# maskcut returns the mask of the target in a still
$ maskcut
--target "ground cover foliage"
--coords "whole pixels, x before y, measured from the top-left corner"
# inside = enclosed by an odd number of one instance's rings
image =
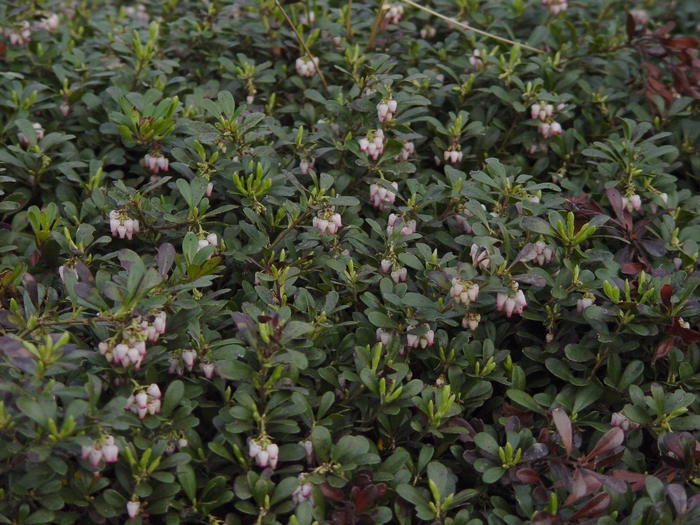
[[[36,0],[0,6],[0,214],[0,523],[448,524],[453,525],[700,524],[699,292],[698,287],[700,96],[696,1],[530,1],[433,0],[429,7],[448,21],[408,3],[319,0],[314,2],[157,0],[141,3]],[[463,29],[465,23],[501,39]]]

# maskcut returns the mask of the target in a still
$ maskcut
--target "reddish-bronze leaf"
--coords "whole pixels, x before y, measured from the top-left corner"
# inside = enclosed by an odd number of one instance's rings
[[[610,504],[611,500],[611,497],[608,493],[602,492],[592,498],[581,508],[570,517],[570,520],[575,520],[597,516],[606,510]]]
[[[636,23],[634,18],[627,9],[625,9],[626,15],[626,30],[628,42],[630,42],[634,36],[636,27]]]
[[[559,434],[567,454],[570,455],[571,453],[573,441],[573,435],[571,421],[569,417],[564,410],[560,408],[557,408],[552,411],[552,418]]]
[[[518,480],[525,484],[533,484],[538,482],[540,478],[538,474],[533,469],[527,468],[521,468],[516,472],[516,476]]]
[[[676,50],[685,51],[685,50],[697,48],[699,43],[698,39],[693,37],[685,36],[686,37],[666,38],[661,38],[660,41],[663,45],[669,49]]]
[[[352,488],[351,495],[355,507],[355,511],[359,513],[369,508],[380,496],[376,486],[374,485],[369,485],[362,489],[356,486]]]
[[[673,338],[668,338],[660,343],[657,347],[651,361],[652,366],[655,362],[664,357],[670,352],[673,347]]]
[[[673,290],[670,284],[666,283],[661,288],[660,295],[663,303],[667,310],[671,311],[671,299]]]
[[[531,521],[532,525],[554,525],[559,522],[557,518],[550,513],[546,511],[539,511],[532,517]]]
[[[646,269],[641,263],[635,262],[631,262],[629,263],[625,263],[621,265],[620,270],[623,274],[636,276]]]
[[[618,427],[613,427],[600,438],[592,451],[588,454],[587,459],[590,460],[613,450],[619,446],[624,442],[624,432]]]
[[[606,194],[615,214],[621,222],[625,222],[624,210],[622,202],[622,197],[620,193],[617,189],[613,188],[609,188],[606,190]]]
[[[317,485],[324,497],[331,500],[336,501],[344,501],[345,497],[343,492],[340,488],[332,487],[328,482],[324,482],[323,484]]]

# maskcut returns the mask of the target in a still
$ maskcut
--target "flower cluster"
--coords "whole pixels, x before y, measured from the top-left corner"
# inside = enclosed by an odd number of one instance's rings
[[[322,236],[327,232],[328,234],[333,235],[342,227],[342,219],[340,214],[336,213],[334,205],[318,211],[316,218],[314,216],[312,223],[313,227],[319,229]]]
[[[401,219],[401,222],[399,223],[402,227],[400,231],[401,235],[405,236],[417,232],[417,225],[416,220],[410,220],[406,221],[401,217],[393,213],[389,215],[387,223],[387,236],[391,236],[394,230],[394,226],[396,223],[397,219]]]
[[[377,184],[370,184],[370,199],[372,202],[374,207],[380,210],[383,210],[385,201],[394,204],[396,196],[395,192]],[[398,184],[392,181],[391,186],[398,192]]]
[[[531,107],[531,117],[540,121],[538,125],[538,133],[546,139],[550,138],[554,135],[558,135],[562,133],[562,125],[552,119],[554,108],[552,104],[536,103]]]
[[[397,108],[397,103],[390,95],[389,99],[381,101],[377,106],[378,119],[381,124],[385,121],[390,121],[392,117],[396,112]]]
[[[59,19],[57,14],[52,13],[47,17],[43,17],[40,21],[36,23],[36,29],[43,29],[47,31],[51,32],[55,31],[58,27],[60,23]]]
[[[589,293],[585,293],[582,298],[578,299],[577,304],[577,313],[581,314],[584,310],[593,305],[595,299],[594,295]]]
[[[432,38],[436,36],[436,29],[430,25],[426,25],[425,27],[421,29],[419,33],[421,38],[423,39]]]
[[[481,319],[481,315],[475,312],[467,311],[462,321],[462,325],[464,329],[468,328],[473,331],[477,329],[478,326]]]
[[[32,125],[36,133],[37,139],[41,141],[44,137],[44,130],[40,123],[33,122]],[[17,136],[18,140],[21,145],[25,146],[29,144],[29,140],[24,134],[20,132]]]
[[[358,140],[360,151],[364,152],[375,160],[384,152],[384,134],[381,129],[377,129],[375,132],[369,131],[366,136]]]
[[[316,506],[311,498],[311,496],[313,485],[306,480],[306,475],[302,473],[298,477],[300,483],[298,487],[292,492],[292,500],[296,506],[303,502],[308,501],[312,506]]]
[[[405,142],[401,151],[398,155],[394,157],[394,161],[407,161],[410,157],[410,156],[414,154],[415,150],[415,146],[413,142],[409,141]]]
[[[126,237],[127,239],[131,240],[134,233],[140,233],[140,222],[136,219],[131,219],[126,212],[122,211],[112,210],[109,215],[110,230],[113,236],[118,236],[122,239]]]
[[[555,252],[555,248],[553,246],[549,245],[542,241],[538,241],[534,243],[534,247],[537,254],[536,259],[538,264],[541,266],[552,261]]]
[[[398,25],[404,12],[404,7],[400,4],[388,4],[384,6],[385,12],[384,17],[381,23],[381,29],[385,31],[387,27],[391,22],[391,24]]]
[[[611,418],[610,425],[612,427],[617,427],[626,432],[639,428],[639,423],[632,423],[626,416],[622,411],[617,413],[613,413]]]
[[[100,354],[104,356],[110,363],[120,364],[125,368],[134,363],[136,371],[138,370],[146,354],[146,340],[156,342],[160,334],[164,333],[166,325],[166,314],[162,311],[151,316],[152,320],[148,320],[144,316],[140,316],[135,319],[132,325],[125,329],[122,334],[123,340],[122,342],[113,346],[109,341],[101,341],[98,347]]]
[[[125,14],[131,17],[141,21],[147,24],[150,20],[149,14],[146,11],[146,7],[142,4],[138,4],[135,6],[129,6],[125,7]]]
[[[4,36],[8,39],[11,45],[16,45],[20,46],[31,40],[32,29],[28,21],[22,21],[17,28],[5,28],[4,32]]]
[[[184,368],[191,371],[193,369],[195,361],[197,357],[197,352],[193,349],[186,349],[180,353],[179,359],[177,358],[171,358],[169,361],[169,365],[168,373],[172,375],[176,373],[181,376],[184,374]],[[206,371],[203,371],[206,376]]]
[[[474,49],[471,57],[470,55],[469,61],[470,65],[475,68],[481,70],[485,69],[485,63],[481,57],[481,53],[479,49]]]
[[[478,297],[480,288],[478,284],[456,277],[452,279],[451,287],[449,293],[453,300],[457,304],[462,304],[468,307],[471,302],[475,301]]]
[[[320,60],[316,56],[311,60],[301,57],[296,60],[296,70],[299,75],[303,77],[312,77],[316,73],[316,69]]]
[[[461,149],[459,145],[453,145],[443,152],[444,159],[445,163],[449,161],[452,164],[456,164],[462,161],[463,155]]]
[[[139,419],[144,419],[147,414],[154,415],[160,413],[161,407],[161,392],[157,384],[153,383],[145,391],[141,391],[131,396],[127,399],[127,405],[125,408],[138,415]]]
[[[278,445],[271,443],[266,445],[265,449],[263,449],[261,444],[252,439],[248,440],[249,449],[248,453],[251,458],[255,458],[256,465],[262,467],[266,467],[268,466],[273,469],[277,466],[279,451]]]
[[[97,467],[103,459],[107,463],[114,463],[118,461],[119,450],[112,435],[106,435],[98,442],[93,441],[92,445],[82,445],[81,454],[81,459],[88,459],[92,467]]]
[[[473,266],[480,266],[484,269],[488,269],[490,265],[490,261],[489,254],[486,248],[473,243],[470,250],[470,257],[472,258],[472,262]]]
[[[300,162],[299,166],[301,170],[302,175],[307,175],[309,169],[314,167],[315,163],[315,159],[311,158],[305,158],[300,161]]]
[[[208,246],[214,246],[215,248],[219,246],[217,235],[214,233],[210,233],[204,238],[198,240],[198,245],[197,252]],[[209,255],[208,260],[212,257],[213,253]]]
[[[566,11],[568,9],[568,5],[566,0],[541,0],[543,5],[547,6],[551,15],[555,16],[562,12]]]
[[[630,214],[631,213],[638,210],[641,206],[641,200],[640,196],[636,194],[633,194],[629,196],[622,196],[622,202],[623,208],[627,210]]]
[[[523,291],[518,289],[518,282],[512,282],[512,293],[508,292],[498,292],[496,299],[496,308],[499,312],[505,309],[507,318],[510,318],[513,313],[520,315],[527,304],[527,302]]]
[[[407,341],[409,347],[417,348],[419,346],[424,349],[428,346],[432,346],[434,342],[435,335],[433,330],[429,329],[425,335],[421,336],[413,334],[407,334]]]
[[[155,151],[146,154],[144,158],[145,166],[155,174],[156,174],[161,170],[167,172],[169,169],[169,160],[165,157],[161,155],[159,151]]]

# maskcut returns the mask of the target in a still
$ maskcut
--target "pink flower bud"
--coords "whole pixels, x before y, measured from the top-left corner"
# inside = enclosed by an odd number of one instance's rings
[[[531,108],[531,116],[534,120],[535,119],[539,118],[539,114],[542,107],[538,104],[534,104]]]
[[[392,97],[387,103],[388,111],[393,114],[396,113],[397,107],[397,103]]]
[[[212,195],[214,184],[211,182],[209,182],[207,186],[206,193],[206,197],[210,197]]]
[[[91,446],[82,445],[81,448],[81,459],[87,459],[90,455],[94,448]]]

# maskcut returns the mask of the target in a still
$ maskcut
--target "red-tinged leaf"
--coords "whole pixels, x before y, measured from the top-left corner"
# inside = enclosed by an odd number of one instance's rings
[[[645,270],[645,266],[637,262],[631,262],[629,263],[625,263],[621,265],[620,270],[623,274],[628,275],[636,276]]]
[[[609,455],[599,460],[595,460],[595,468],[598,469],[608,467],[613,465],[617,463],[621,459],[624,454],[624,449]]]
[[[617,189],[613,188],[609,188],[606,190],[606,194],[615,214],[621,222],[625,222],[624,210],[622,201],[622,197],[620,193]]]
[[[612,476],[614,477],[630,483],[640,482],[644,482],[647,475],[645,474],[630,471],[626,470],[612,470]]]
[[[644,64],[648,71],[650,76],[656,80],[660,80],[662,76],[661,72],[659,68],[653,64],[649,62],[645,62]]]
[[[626,29],[627,39],[630,43],[635,34],[636,27],[636,23],[634,18],[627,9],[625,9],[626,15]]]
[[[682,328],[678,317],[674,317],[672,320],[670,325],[668,325],[664,328],[664,332],[668,335],[675,336],[680,336],[682,332]]]
[[[651,77],[647,77],[648,86],[648,90],[647,92],[651,95],[655,94],[659,95],[663,98],[667,105],[671,103],[672,97],[671,92],[666,88],[664,84]]]
[[[671,284],[666,283],[661,287],[660,296],[663,303],[667,310],[671,311],[671,299],[673,291]]]
[[[618,427],[613,427],[600,438],[592,451],[588,454],[587,459],[590,460],[613,450],[619,446],[624,442],[624,431]]]
[[[571,421],[569,417],[564,410],[560,408],[557,408],[552,411],[552,418],[559,434],[567,454],[567,456],[571,454],[573,439],[573,435]]]
[[[355,511],[359,513],[367,509],[380,497],[377,489],[375,485],[369,485],[363,489],[356,486],[351,490],[351,496],[355,507]]]
[[[554,525],[558,523],[558,519],[550,513],[546,511],[540,511],[532,517],[531,521],[532,525]]]
[[[664,446],[672,453],[679,458],[682,459],[685,457],[685,453],[680,434],[671,432],[664,435],[662,441]]]
[[[354,523],[355,519],[354,513],[347,507],[336,507],[333,512],[332,517],[332,525],[350,525]]]
[[[575,520],[597,516],[606,510],[610,504],[611,500],[611,496],[607,493],[603,492],[603,493],[598,494],[592,498],[581,508],[570,517],[570,520]]]
[[[379,483],[375,485],[379,498],[380,498],[385,495],[387,491],[387,487],[386,483]]]
[[[653,34],[657,36],[662,36],[668,33],[673,30],[674,27],[675,29],[675,22],[671,21],[664,25],[654,31]]]
[[[666,250],[664,244],[660,240],[656,239],[643,239],[639,242],[647,252],[654,257],[661,257],[666,254]]]
[[[336,501],[344,501],[345,498],[342,490],[338,488],[332,486],[325,481],[323,484],[317,485],[324,497],[331,500]]]
[[[607,487],[616,492],[620,494],[625,494],[627,491],[627,484],[623,480],[615,478],[615,477],[598,473],[598,472],[591,470],[587,470],[588,473]]]
[[[572,490],[564,505],[569,505],[580,499],[588,496],[598,491],[602,487],[602,482],[597,479],[586,469],[577,469],[573,477]]]
[[[669,49],[683,51],[691,49],[697,48],[700,41],[699,42],[697,38],[686,36],[682,37],[670,38],[664,38],[660,39],[662,44]]]
[[[540,478],[538,474],[532,469],[528,468],[521,468],[516,472],[516,476],[518,480],[525,484],[533,484],[538,482]]]
[[[652,358],[651,363],[653,365],[660,359],[666,356],[670,352],[673,347],[673,338],[670,338],[663,341],[658,345]]]
[[[633,492],[643,489],[645,486],[645,481],[646,475],[629,471],[623,470],[613,470],[612,475],[614,477],[622,480],[630,484],[630,487]]]
[[[682,328],[681,331],[681,337],[683,341],[686,345],[694,343],[700,341],[700,333],[692,329]]]

